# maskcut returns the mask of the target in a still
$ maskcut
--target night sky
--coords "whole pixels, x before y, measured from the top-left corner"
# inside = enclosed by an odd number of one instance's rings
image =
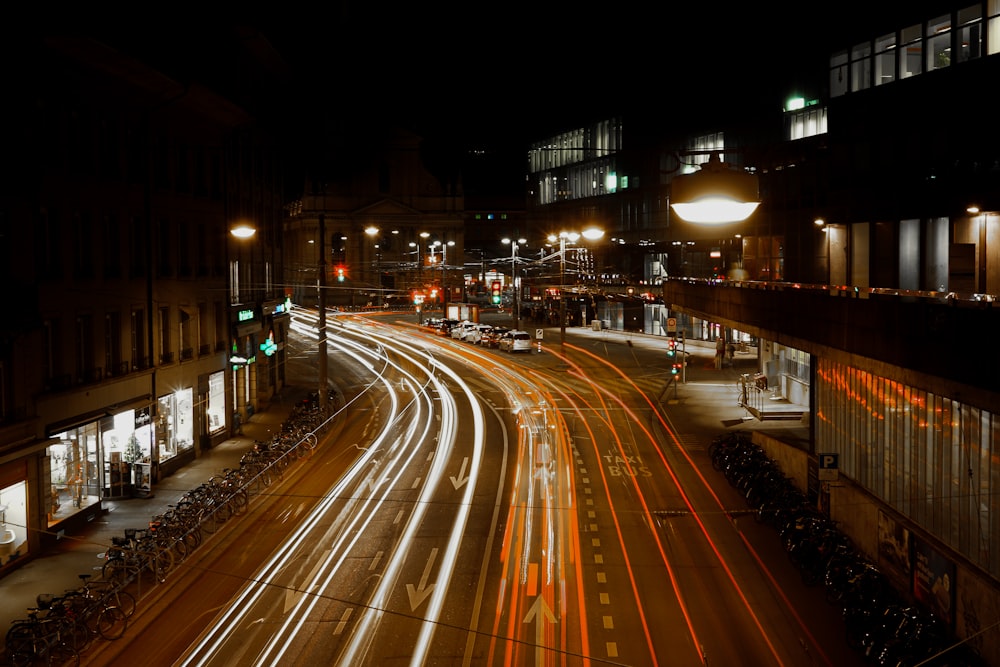
[[[761,3],[729,2],[591,3],[537,2],[461,3],[448,0],[435,3],[380,3],[343,1],[334,14],[311,20],[301,13],[289,21],[270,17],[264,28],[278,49],[312,78],[334,82],[332,105],[371,117],[392,116],[427,133],[443,133],[473,141],[482,138],[501,141],[543,137],[565,125],[619,111],[653,113],[666,122],[747,113],[777,113],[790,86],[822,82],[831,51],[861,37],[870,38],[881,24],[896,28],[908,21],[931,18],[935,2],[885,0],[875,3],[848,0],[820,5],[782,0]]]

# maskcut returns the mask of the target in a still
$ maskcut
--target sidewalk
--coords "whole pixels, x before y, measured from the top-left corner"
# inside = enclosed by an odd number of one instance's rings
[[[88,573],[100,577],[104,553],[114,536],[123,536],[125,528],[145,528],[153,516],[163,513],[185,493],[227,468],[238,468],[243,454],[252,447],[255,440],[267,440],[288,418],[294,405],[308,396],[314,387],[286,386],[264,411],[255,413],[242,428],[242,434],[217,445],[172,475],[160,480],[149,497],[108,500],[101,501],[104,511],[84,529],[75,534],[66,534],[46,552],[0,579],[0,631],[5,635],[13,620],[26,618],[28,609],[36,606],[36,595],[43,593],[62,594],[65,590],[78,588],[81,582],[78,575]]]
[[[736,352],[732,363],[718,370],[715,366],[715,342],[687,338],[684,342],[688,363],[680,384],[668,386],[660,398],[664,404],[679,402],[697,425],[705,430],[706,438],[730,430],[762,431],[785,442],[803,444],[809,441],[808,407],[764,400],[757,414],[740,406],[738,383],[742,374],[754,375],[758,369],[757,351],[754,347],[748,352]],[[667,383],[667,336],[579,326],[566,328],[567,341],[581,346],[587,340],[626,345],[662,357],[663,381]],[[560,328],[526,321],[521,326],[535,338],[538,329],[543,329],[543,345],[559,346]],[[509,326],[511,314],[487,312],[480,316],[485,323]],[[778,414],[797,412],[802,416],[791,420]]]

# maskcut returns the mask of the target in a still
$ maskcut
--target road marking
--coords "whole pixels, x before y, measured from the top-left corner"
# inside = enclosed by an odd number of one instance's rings
[[[306,593],[307,589],[299,590],[295,588],[286,589],[283,614],[286,613],[297,604]],[[314,579],[318,571],[324,564],[331,551],[328,550],[323,553],[322,557],[317,560],[309,574],[305,577],[304,581],[307,582]],[[314,584],[308,588],[308,592],[315,590],[319,584]]]
[[[435,584],[428,585],[428,581],[432,567],[437,555],[438,548],[433,548],[427,561],[417,588],[410,584],[406,584],[407,592],[411,607],[411,611],[415,611],[418,606],[423,602],[432,591]]]
[[[535,633],[535,642],[536,646],[535,657],[535,664],[540,665],[545,664],[544,660],[546,647],[544,646],[545,630],[544,620],[552,623],[556,622],[554,614],[545,601],[543,596],[539,595],[531,606],[523,622],[527,624],[538,617]]]
[[[458,477],[453,476],[449,477],[451,481],[456,490],[457,490],[467,483],[470,478],[466,475],[466,471],[469,461],[468,457],[464,457]]]
[[[334,635],[338,635],[342,633],[346,627],[352,613],[352,609],[348,607],[344,612],[341,617],[334,630]]]

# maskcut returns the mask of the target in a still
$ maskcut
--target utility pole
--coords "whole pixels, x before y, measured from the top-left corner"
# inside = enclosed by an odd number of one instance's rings
[[[328,393],[327,389],[328,373],[326,308],[326,266],[325,243],[325,214],[320,213],[318,219],[319,246],[318,281],[318,304],[319,318],[318,325],[319,341],[318,345],[319,395],[318,399],[321,412],[325,417],[328,413]]]

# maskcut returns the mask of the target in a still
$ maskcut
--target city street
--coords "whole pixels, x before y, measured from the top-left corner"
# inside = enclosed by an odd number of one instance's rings
[[[570,328],[565,347],[543,340],[528,353],[500,353],[439,336],[393,315],[374,326],[343,315],[331,329],[337,339],[364,338],[369,348],[394,360],[362,377],[364,363],[343,363],[343,351],[330,353],[347,407],[337,433],[247,515],[220,533],[148,601],[127,640],[104,645],[92,665],[155,654],[157,661],[196,664],[308,664],[321,660],[338,664],[403,664],[420,654],[422,664],[578,664],[673,664],[862,664],[845,642],[838,612],[824,601],[821,587],[806,587],[785,555],[774,531],[749,519],[743,499],[707,461],[706,444],[730,425],[745,426],[729,378],[736,370],[716,371],[701,350],[692,346],[686,384],[669,384],[662,339]],[[453,413],[442,392],[461,396],[463,385],[471,392],[466,406]],[[418,349],[434,364],[420,370]],[[169,640],[147,643],[170,626]]]

